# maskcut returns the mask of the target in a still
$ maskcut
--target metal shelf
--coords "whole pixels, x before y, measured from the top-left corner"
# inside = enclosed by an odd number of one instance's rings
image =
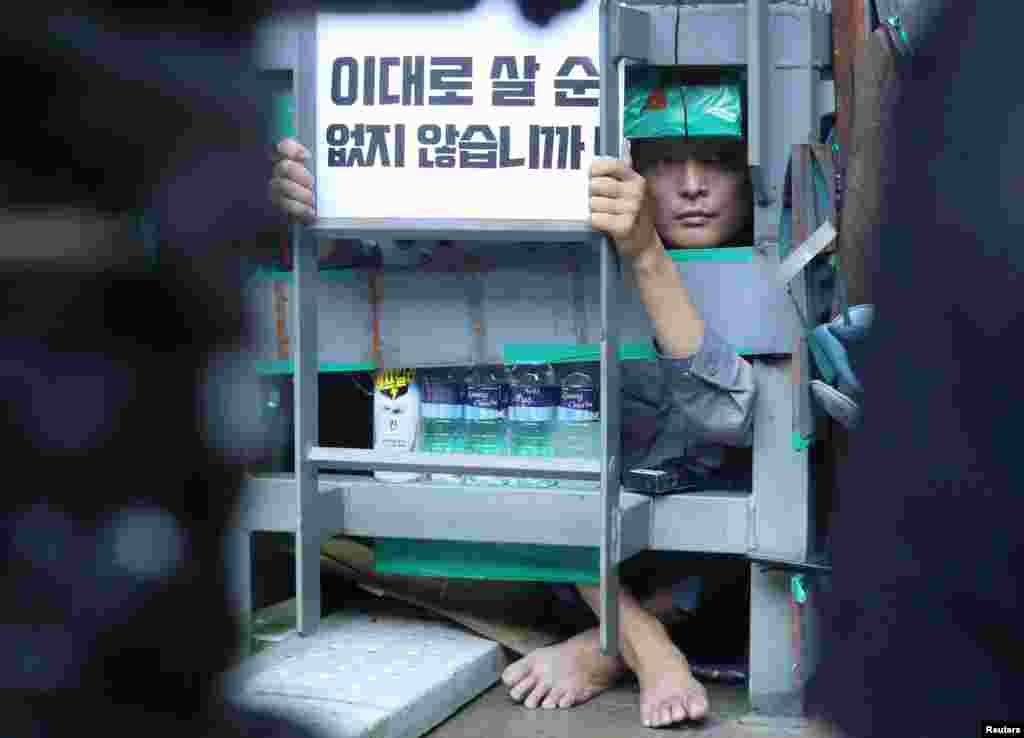
[[[600,549],[602,649],[613,655],[618,649],[618,563],[643,549],[743,554],[770,551],[798,560],[805,556],[813,519],[806,450],[793,447],[794,412],[803,391],[800,378],[807,368],[806,347],[792,344],[792,318],[780,290],[777,311],[763,311],[763,301],[751,299],[758,284],[767,284],[774,271],[772,244],[779,215],[780,149],[805,140],[815,128],[815,45],[823,19],[806,24],[809,56],[794,57],[800,68],[788,69],[771,52],[791,48],[782,39],[769,45],[770,18],[782,4],[750,0],[739,10],[719,8],[731,25],[729,60],[748,65],[749,161],[760,197],[755,208],[755,251],[747,268],[752,286],[720,310],[739,316],[724,336],[756,354],[791,353],[792,359],[753,359],[760,394],[755,412],[753,487],[751,495],[707,492],[650,499],[620,491],[619,340],[650,326],[630,323],[635,289],[618,298],[623,286],[614,245],[579,223],[531,224],[522,223],[329,221],[293,233],[295,264],[291,301],[295,383],[296,475],[249,481],[231,543],[233,559],[241,563],[233,590],[240,611],[250,606],[251,530],[288,530],[296,533],[298,630],[305,635],[315,630],[320,614],[319,543],[337,532],[375,537],[596,546]],[[465,457],[387,459],[371,451],[319,448],[317,378],[319,359],[328,357],[318,342],[319,282],[315,239],[337,236],[582,243],[580,267],[566,278],[580,318],[557,330],[557,339],[581,344],[600,340],[603,454],[598,463]],[[623,57],[664,60],[664,28],[655,29],[670,3],[622,3],[600,0],[601,151],[618,156],[619,74]],[[786,577],[751,568],[751,698],[756,708],[769,697],[799,690],[789,663],[789,595]],[[382,483],[369,478],[324,474],[322,470],[339,467],[529,475],[601,480],[601,491]],[[315,26],[301,19],[279,41],[283,51],[270,64],[293,69],[301,140],[314,150]],[[702,310],[724,298],[715,265],[693,262],[682,271]],[[537,311],[536,303],[504,303],[485,340],[507,335],[517,309]],[[508,294],[478,274],[471,308],[482,311],[486,298]],[[500,353],[482,339],[449,361],[482,361]],[[407,295],[403,315],[424,294],[412,289],[413,279],[391,276],[403,288],[384,292]],[[360,346],[362,328],[324,327],[342,340]],[[434,350],[445,341],[411,320],[405,330],[422,336],[433,336]],[[751,316],[774,327],[770,336],[748,330]],[[523,279],[516,287],[531,297],[544,291]],[[385,353],[384,360],[393,365],[418,365]],[[357,293],[363,286],[355,279],[345,286]],[[443,282],[443,275],[424,274],[426,281]],[[724,63],[712,54],[703,63]],[[690,55],[681,63],[702,63]],[[798,276],[793,289],[805,290]],[[770,99],[781,88],[781,102]]]
[[[598,491],[559,488],[537,489],[510,487],[501,488],[421,482],[390,483],[360,476],[324,474],[319,478],[318,514],[329,533],[368,537],[598,547],[601,539],[601,497]],[[706,492],[654,497],[622,491],[620,497],[621,523],[621,562],[645,549],[746,554],[751,543],[752,495],[734,492]],[[295,475],[266,475],[247,480],[238,526],[253,530],[296,531],[298,512],[294,494]]]
[[[372,450],[314,447],[309,450],[308,460],[322,469],[337,469],[412,472],[432,472],[436,473],[497,475],[515,477],[538,477],[573,480],[601,481],[601,464],[597,461],[569,458],[547,458],[418,453],[412,454],[390,453]]]
[[[600,263],[594,246],[530,251],[517,246],[500,251],[499,247],[473,245],[465,250],[494,264],[487,272],[427,272],[411,268],[373,273],[353,268],[346,279],[326,280],[322,269],[317,287],[318,361],[340,368],[366,368],[373,346],[369,317],[374,298],[379,317],[382,364],[389,366],[467,365],[476,360],[508,363],[507,347],[542,347],[591,346],[590,356],[578,360],[597,360],[600,337]],[[674,266],[703,320],[745,355],[767,355],[791,353],[801,329],[792,306],[778,282],[779,257],[775,250],[746,247],[696,253],[672,252]],[[653,326],[626,269],[616,314],[621,352],[629,348],[634,358],[653,359]],[[255,283],[249,297],[254,311],[261,316],[260,350],[266,355],[276,347],[271,290]],[[294,334],[294,320],[287,320],[287,334]],[[646,344],[648,351],[641,355],[637,350]],[[345,272],[330,272],[331,277],[340,277]]]

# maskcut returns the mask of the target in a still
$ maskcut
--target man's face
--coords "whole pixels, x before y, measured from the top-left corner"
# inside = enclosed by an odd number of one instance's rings
[[[705,248],[730,245],[747,226],[752,216],[750,194],[742,158],[727,150],[702,150],[698,148],[677,157],[660,161],[648,169],[645,175],[654,199],[656,228],[667,248]]]

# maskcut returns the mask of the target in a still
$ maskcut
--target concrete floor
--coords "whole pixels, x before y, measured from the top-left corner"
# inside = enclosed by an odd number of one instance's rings
[[[585,704],[566,710],[530,710],[512,701],[503,685],[496,685],[427,734],[427,738],[499,738],[505,736],[520,738],[654,738],[674,734],[705,738],[838,738],[823,728],[798,718],[776,718],[750,714],[745,686],[706,684],[712,706],[712,717],[698,725],[687,725],[657,730],[643,727],[639,720],[639,688],[634,682],[622,684]]]
[[[764,716],[751,713],[745,685],[705,683],[711,703],[711,717],[700,724],[686,724],[667,729],[649,729],[641,725],[639,715],[639,687],[634,680],[622,683],[585,704],[566,710],[530,710],[511,700],[504,685],[499,682],[426,734],[425,738],[501,738],[505,736],[517,738],[656,738],[675,734],[704,738],[842,738],[826,726],[812,724],[800,718]],[[435,617],[421,610],[386,598],[372,597],[328,576],[324,591],[325,611],[354,606],[430,619]],[[283,621],[290,629],[294,622],[293,604],[283,610]]]

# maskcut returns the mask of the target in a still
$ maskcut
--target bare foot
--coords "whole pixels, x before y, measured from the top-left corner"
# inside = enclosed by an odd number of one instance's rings
[[[621,643],[624,660],[637,676],[641,689],[641,722],[648,727],[664,727],[687,720],[701,720],[707,716],[709,707],[707,695],[702,685],[693,677],[685,657],[672,641],[664,625],[651,613],[644,609],[628,590],[622,589],[619,596],[622,633]],[[594,612],[599,612],[599,588],[580,584],[579,591]]]
[[[606,689],[627,669],[621,658],[610,658],[601,653],[599,629],[592,628],[556,645],[538,649],[508,667],[502,675],[503,682],[510,687],[510,695],[516,702],[523,702],[527,708],[534,709],[539,706],[547,709],[571,707],[585,702]]]
[[[635,651],[639,664],[635,670],[641,689],[641,720],[646,727],[664,727],[687,720],[701,720],[707,716],[709,705],[705,688],[693,677],[683,653],[669,641],[653,643],[645,649],[641,648]]]

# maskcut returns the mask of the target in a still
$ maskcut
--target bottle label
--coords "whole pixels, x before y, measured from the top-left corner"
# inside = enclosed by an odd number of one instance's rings
[[[558,422],[570,423],[589,422],[596,422],[600,419],[599,408],[599,398],[593,387],[571,387],[563,389],[557,413]]]
[[[438,383],[428,382],[422,386],[422,414],[424,418],[437,419],[460,419],[464,416],[465,390],[465,385],[461,383],[450,382]]]
[[[510,389],[509,416],[510,420],[543,422],[554,420],[559,402],[561,388],[557,385],[512,385]]]
[[[466,387],[463,383],[447,382],[442,383],[436,382],[428,382],[423,385],[422,390],[422,399],[423,403],[440,404],[460,405],[464,403],[466,391]]]
[[[414,381],[415,377],[415,369],[400,369],[398,370],[386,370],[379,372],[374,381],[377,392],[387,396],[394,401],[407,392]]]
[[[592,387],[570,387],[562,389],[561,398],[559,405],[563,408],[582,411],[595,412],[599,412],[599,399],[597,394]]]
[[[466,385],[465,404],[465,417],[471,420],[486,419],[490,420],[504,417],[505,410],[507,403],[506,385],[494,383],[495,384],[476,384]]]
[[[415,385],[410,385],[405,393],[394,400],[378,394],[378,398],[375,402],[374,414],[375,448],[393,452],[413,451],[417,447],[416,440],[420,412],[419,399]]]
[[[503,385],[497,384],[481,384],[477,385],[467,385],[466,390],[466,404],[478,408],[496,409],[501,410],[505,404],[505,399],[503,390]]]
[[[510,387],[511,392],[510,405],[525,407],[557,407],[562,389],[557,385],[514,385]]]

